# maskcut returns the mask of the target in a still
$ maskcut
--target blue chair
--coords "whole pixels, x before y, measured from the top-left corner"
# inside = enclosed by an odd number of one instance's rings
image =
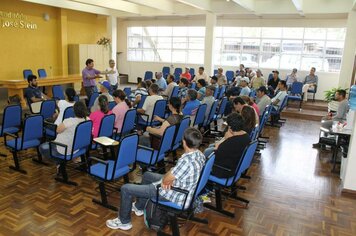
[[[131,134],[131,135],[124,137],[120,143],[118,148],[118,152],[117,157],[113,160],[106,160],[99,159],[95,157],[90,157],[88,163],[89,174],[95,178],[99,183],[99,187],[101,198],[101,200],[93,199],[92,201],[105,207],[116,211],[119,210],[115,206],[108,204],[107,194],[105,188],[105,182],[112,182],[124,177],[124,182],[128,184],[128,173],[135,169],[135,164],[137,152],[138,142],[138,134]],[[97,164],[91,165],[91,160],[97,161]],[[130,169],[130,165],[134,165],[134,167]]]
[[[223,84],[220,88],[219,94],[218,97],[219,100],[222,99],[222,98],[224,95],[226,91],[226,86],[224,85]]]
[[[185,194],[184,195],[184,201],[182,206],[172,202],[168,201],[161,201],[158,199],[159,195],[158,192],[161,185],[157,185],[157,194],[156,198],[151,198],[151,201],[157,204],[157,207],[166,211],[170,219],[170,225],[173,236],[180,236],[179,227],[177,221],[177,216],[183,215],[187,215],[189,217],[183,217],[189,220],[195,221],[201,223],[208,224],[208,220],[194,217],[194,202],[199,196],[206,185],[214,163],[215,158],[214,154],[212,154],[205,164],[201,171],[197,185],[195,189],[187,190],[173,187],[171,190]],[[190,191],[194,191],[193,196],[191,202],[187,202],[187,198]],[[162,232],[158,232],[157,235],[162,235]]]
[[[189,117],[184,117],[180,123],[175,136],[174,139],[171,150],[173,154],[173,159],[175,160],[177,156],[176,151],[180,146],[181,148],[183,137],[184,131],[188,128],[189,128],[190,123],[190,119]]]
[[[216,75],[218,72],[218,70],[216,69],[214,69],[214,74],[212,75]]]
[[[218,86],[217,88],[215,88],[213,96],[215,99],[218,99],[219,94],[220,90]]]
[[[254,98],[256,98],[256,94],[257,96],[256,91],[257,90],[251,89],[251,92],[249,93],[249,97]]]
[[[74,96],[74,101],[77,102],[80,100],[79,96],[77,95]]]
[[[137,114],[137,124],[142,127],[153,126],[160,124],[160,122],[156,121],[154,121],[154,116],[158,116],[162,118],[166,117],[165,116],[165,111],[167,104],[167,100],[161,99],[162,100],[157,100],[154,107],[153,112],[151,117],[148,116],[150,115],[144,114]],[[142,118],[143,116],[146,117],[146,120]]]
[[[227,103],[228,102],[227,97],[223,97],[220,102],[220,104],[217,111],[214,116],[213,118],[215,130],[214,132],[218,132],[218,127],[217,123],[218,119],[221,119],[223,117]]]
[[[316,85],[314,89],[308,89],[308,93],[313,93],[313,100],[311,101],[315,102],[315,95],[317,92],[317,87]]]
[[[280,106],[277,106],[277,110],[274,106],[273,108],[271,111],[270,115],[271,117],[271,123],[270,121],[271,126],[277,127],[281,127],[281,126],[285,120],[282,120],[280,117],[280,115],[285,107],[286,107],[288,99],[288,95],[286,95]],[[277,105],[273,105],[275,106]]]
[[[168,78],[167,77],[170,73],[170,67],[166,67],[166,66],[162,68],[162,73],[164,78]]]
[[[196,90],[197,89],[197,85],[196,82],[191,82],[190,87],[192,89]]]
[[[19,151],[24,150],[31,148],[36,148],[38,155],[38,162],[42,163],[42,158],[39,152],[38,148],[40,144],[43,137],[43,117],[40,115],[32,115],[25,118],[23,127],[22,136],[21,136],[6,132],[4,133],[5,145],[13,154],[14,166],[10,166],[9,168],[20,172],[25,174],[28,173],[20,168],[19,160],[17,154]],[[9,141],[8,136],[14,138]]]
[[[136,117],[137,112],[136,109],[131,109],[126,112],[123,123],[120,133],[119,134],[116,128],[114,128],[115,132],[115,140],[119,140],[118,141],[122,140],[125,136],[130,134],[134,131],[135,127]]]
[[[92,122],[89,120],[79,123],[75,130],[73,141],[72,149],[69,153],[67,150],[68,146],[61,143],[53,141],[49,142],[50,150],[50,157],[56,160],[60,165],[59,169],[61,173],[62,177],[56,177],[55,180],[69,185],[78,185],[75,182],[69,181],[66,169],[66,165],[68,161],[70,161],[74,158],[81,157],[83,163],[84,158],[88,151],[90,147],[92,138],[91,136],[92,126]],[[57,148],[60,147],[64,149],[64,153],[62,154],[58,152],[55,148]]]
[[[148,95],[141,95],[141,98],[139,103],[138,103],[136,108],[138,109],[143,107],[143,105]]]
[[[90,111],[92,106],[94,105],[95,101],[99,96],[99,93],[98,92],[94,92],[91,96],[88,104],[88,110]]]
[[[226,76],[227,82],[229,85],[232,81],[234,77],[234,71],[229,70],[225,72]]]
[[[180,76],[182,73],[182,68],[175,68],[174,73],[175,74],[173,74],[175,78],[175,82],[179,81],[180,80]]]
[[[299,110],[303,109],[302,108],[303,97],[303,93],[302,89],[303,87],[303,83],[301,82],[294,82],[291,87],[291,90],[289,96],[288,94],[287,107],[289,103],[289,101],[299,101]]]
[[[197,127],[195,126],[201,127],[203,125],[205,118],[205,113],[207,108],[207,104],[203,104],[199,105],[198,109],[195,115],[195,118],[193,124],[192,128],[193,127]]]
[[[23,70],[23,76],[26,81],[28,79],[26,78],[30,75],[33,75],[33,73],[31,69],[27,69]]]
[[[222,169],[227,172],[234,173],[232,177],[226,178],[219,178],[211,174],[209,177],[209,182],[214,185],[215,193],[215,206],[208,204],[204,204],[204,206],[212,210],[214,210],[225,215],[233,218],[235,216],[234,213],[224,210],[222,206],[222,188],[231,188],[232,190],[229,196],[245,203],[247,208],[249,201],[240,197],[236,195],[237,188],[235,186],[236,183],[240,178],[243,172],[245,172],[250,166],[258,143],[256,139],[255,141],[253,141],[246,147],[237,167],[235,170],[230,169],[216,165],[213,165],[217,168]]]
[[[173,97],[178,97],[179,90],[179,86],[174,86],[170,96],[170,98]]]
[[[260,126],[258,125],[256,125],[252,130],[249,136],[251,141],[253,141],[257,139],[259,132],[259,130]]]
[[[53,140],[56,138],[57,134],[57,125],[53,124],[54,123],[44,121],[45,135],[46,140]],[[75,116],[73,106],[69,107],[67,107],[64,111],[63,117],[61,122],[63,122],[65,119],[73,117],[74,118]]]
[[[52,88],[52,90],[53,98],[57,100],[65,100],[65,97],[62,86],[60,85],[54,85]]]
[[[110,101],[108,104],[109,110],[111,110],[116,106],[116,102],[114,101]]]
[[[123,90],[127,97],[130,97],[130,95],[132,91],[131,92],[131,87],[125,87]]]
[[[3,137],[5,132],[7,133],[16,134],[20,131],[21,124],[22,110],[21,105],[8,105],[10,106],[6,106],[3,112],[2,123],[0,127],[0,137]],[[0,153],[0,156],[6,157],[8,156],[4,153]]]
[[[157,150],[145,146],[139,145],[137,146],[139,146],[137,154],[137,162],[142,164],[146,166],[142,167],[144,172],[148,167],[156,165],[159,162],[163,161],[166,153],[170,151],[172,146],[173,141],[175,132],[176,132],[176,125],[172,125],[168,127],[167,127],[162,137],[159,149]]]
[[[52,118],[54,113],[55,113],[56,105],[56,101],[54,100],[46,100],[41,103],[40,115],[44,116],[43,117],[43,119]]]
[[[189,73],[190,73],[192,77],[192,79],[195,74],[195,69],[194,68],[190,68]]]
[[[43,78],[42,79],[47,77],[47,73],[46,73],[45,69],[38,69],[38,72],[37,70],[39,78]]]
[[[113,134],[115,119],[115,115],[113,114],[108,114],[103,117],[100,124],[98,135],[98,137],[104,137],[113,138]],[[96,142],[94,142],[91,147],[92,150],[96,150],[98,145]]]
[[[210,124],[214,121],[214,117],[217,110],[217,107],[219,102],[217,99],[211,106],[208,116],[209,117],[205,117],[204,122],[202,125],[206,130],[210,130]]]
[[[151,71],[146,71],[144,77],[144,81],[148,80],[152,80],[153,78],[153,72]]]
[[[63,123],[63,119],[64,120],[68,118],[75,117],[74,110],[73,106],[69,107],[67,107],[64,111],[63,117],[62,121]]]

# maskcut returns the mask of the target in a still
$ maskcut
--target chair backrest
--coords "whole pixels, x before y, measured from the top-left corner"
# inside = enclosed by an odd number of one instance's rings
[[[86,120],[88,121],[84,121],[78,124],[75,130],[74,136],[71,156],[73,156],[73,153],[77,150],[87,149],[90,147],[92,138],[91,136],[92,128],[92,121],[90,120]]]
[[[288,99],[288,95],[286,95],[283,100],[281,104],[281,106],[280,106],[278,111],[280,112],[278,113],[282,112],[285,107],[286,107]]]
[[[215,76],[218,72],[218,70],[216,69],[214,69],[214,74]]]
[[[138,142],[139,138],[137,134],[130,134],[132,135],[125,136],[120,142],[118,150],[117,158],[115,166],[115,171],[116,171],[123,167],[133,164],[136,160],[138,146]],[[112,179],[114,176],[114,171],[113,174]]]
[[[129,97],[131,93],[131,87],[125,87],[123,90],[127,97]]]
[[[38,72],[37,70],[39,78],[46,78],[47,77],[47,73],[46,73],[45,69],[38,69]]]
[[[148,95],[141,95],[141,97],[140,101],[137,105],[137,108],[142,108],[145,101]]]
[[[215,159],[215,154],[214,152],[207,158],[209,158],[206,162],[201,172],[193,197],[193,201],[198,197],[201,192],[205,187],[208,181]]]
[[[25,80],[27,80],[27,78],[29,75],[33,75],[33,73],[31,69],[27,69],[23,70],[23,75]]]
[[[228,84],[230,84],[234,77],[234,71],[229,70],[227,71],[226,72],[226,77]]]
[[[262,134],[262,132],[266,123],[269,118],[269,113],[272,111],[270,111],[273,106],[271,105],[267,105],[260,119],[259,128],[258,135]]]
[[[178,75],[182,74],[182,68],[175,68],[174,73],[175,74],[180,74]]]
[[[191,75],[192,76],[196,75],[195,74],[195,69],[194,68],[190,68],[189,72]]]
[[[224,85],[223,84],[220,88],[218,99],[221,99],[223,97],[226,90],[226,86]]]
[[[216,89],[215,87],[214,94],[215,95],[213,95],[215,99],[218,99],[219,94],[220,90],[218,86]]]
[[[221,100],[220,105],[218,110],[217,115],[222,116],[224,114],[226,106],[227,106],[227,97],[223,97]]]
[[[27,141],[38,139],[42,139],[43,135],[43,117],[40,115],[33,115],[26,117],[24,121],[23,131],[22,138],[22,143]],[[22,144],[21,145],[21,150],[22,148]]]
[[[62,123],[63,121],[64,120],[68,118],[75,117],[74,110],[73,106],[69,106],[71,107],[67,107],[64,111],[63,116]]]
[[[259,132],[260,125],[256,125],[252,130],[249,136],[250,136],[250,140],[252,140],[252,141],[257,139]]]
[[[240,177],[242,173],[250,167],[251,163],[255,153],[258,143],[258,142],[259,141],[255,140],[251,142],[250,143],[247,147],[246,147],[238,165],[234,178],[233,182],[232,183],[236,182]]]
[[[98,134],[98,137],[102,137],[103,136],[107,137],[112,138],[113,134],[114,125],[115,121],[115,115],[113,114],[108,114],[110,115],[106,115],[102,118]]]
[[[8,105],[10,106],[6,106],[3,113],[3,118],[0,132],[0,136],[3,136],[3,131],[12,133],[11,130],[7,130],[10,128],[17,128],[13,131],[18,131],[21,125],[22,111],[21,105]]]
[[[99,97],[99,93],[98,92],[94,92],[91,96],[89,101],[88,108],[90,110],[92,106],[93,106],[96,99],[97,98]]]
[[[45,119],[52,117],[55,112],[56,106],[56,101],[54,100],[46,100],[42,102],[41,105],[40,113],[43,117]]]
[[[178,97],[179,90],[179,86],[174,86],[170,96],[170,98],[173,97]]]
[[[165,117],[165,113],[166,109],[165,111],[167,104],[167,100],[163,99],[162,99],[155,101],[155,105],[153,110],[152,117],[150,117],[151,122],[152,122],[155,115],[160,117],[163,118]]]
[[[177,125],[172,125],[168,127],[167,127],[163,134],[160,145],[157,155],[157,159],[155,160],[154,159],[151,161],[156,161],[154,162],[156,163],[162,161],[164,158],[166,153],[171,150],[175,132],[176,132]],[[150,163],[150,164],[154,164],[154,163]]]
[[[191,85],[191,89],[197,90],[196,89],[197,87],[196,82],[192,82]]]
[[[303,83],[301,82],[294,82],[292,85],[291,90],[291,94],[295,95],[300,94],[300,96],[303,92],[302,93]]]
[[[136,115],[136,109],[131,109],[127,111],[124,118],[122,128],[120,134],[120,136],[121,138],[131,133],[135,127]]]
[[[111,110],[116,106],[116,102],[114,101],[110,101],[108,104],[109,110]]]
[[[74,96],[74,101],[77,102],[80,100],[79,96],[77,95]]]
[[[59,100],[64,100],[65,98],[62,86],[60,85],[54,85],[52,88],[52,90],[53,98]]]
[[[249,97],[255,98],[256,96],[256,90],[252,89],[251,90],[249,94]]]
[[[198,110],[197,110],[193,124],[193,127],[197,125],[198,125],[198,126],[203,124],[205,119],[205,113],[207,108],[207,104],[201,104],[200,106],[199,104]]]
[[[146,71],[144,77],[144,81],[148,80],[152,80],[153,76],[153,72],[151,71]]]
[[[213,120],[214,116],[216,112],[219,101],[217,100],[215,100],[213,104],[212,104],[209,112],[208,117],[205,117],[205,121],[204,126],[206,126],[210,124]]]
[[[165,67],[162,68],[162,73],[164,78],[167,78],[167,75],[170,74],[170,67],[165,66]]]
[[[190,119],[189,117],[184,117],[186,118],[183,118],[179,125],[179,127],[176,134],[174,141],[172,147],[173,145],[172,149],[175,150],[179,147],[182,141],[184,132],[188,127],[189,129]]]

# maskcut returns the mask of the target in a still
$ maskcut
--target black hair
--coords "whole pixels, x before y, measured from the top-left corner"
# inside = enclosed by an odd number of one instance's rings
[[[152,80],[148,80],[144,82],[146,83],[146,89],[150,87],[152,84]]]
[[[286,81],[284,80],[280,80],[279,83],[280,83],[285,87],[283,88],[287,88]]]
[[[185,78],[181,78],[180,81],[181,82],[187,86],[189,85],[189,81]]]
[[[87,66],[93,62],[94,62],[92,58],[91,60],[90,58],[86,60],[86,66]]]
[[[75,103],[73,107],[75,116],[79,118],[84,118],[86,119],[88,115],[88,111],[86,105],[81,101],[79,101]]]
[[[104,112],[102,113],[107,114],[109,112],[108,99],[105,95],[100,95],[98,98],[98,102],[101,112]]]
[[[31,82],[35,79],[37,79],[37,76],[30,74],[32,75],[28,75],[27,80],[29,84]]]
[[[234,112],[227,116],[227,117],[226,121],[228,125],[232,131],[237,132],[243,130],[244,126],[245,126],[245,122],[243,118],[240,114]]]
[[[137,82],[138,84],[142,82],[143,81],[142,77],[137,77]]]
[[[149,88],[154,94],[158,94],[159,92],[159,86],[156,84],[151,84]]]
[[[217,81],[219,79],[215,76],[213,76],[212,75],[211,80],[213,80]]]
[[[244,69],[245,68],[244,64],[240,64],[240,67],[241,65]]]
[[[141,87],[147,89],[147,83],[145,81],[141,81],[140,84]]]
[[[174,75],[170,74],[168,74],[167,76],[167,80],[169,78],[171,78],[172,81],[176,80],[175,79]]]
[[[181,103],[181,99],[177,97],[171,97],[169,101],[169,104],[173,105],[172,106],[176,111],[178,114],[180,111]]]
[[[244,130],[250,132],[255,128],[256,124],[256,114],[254,108],[250,106],[244,106],[241,111],[241,116],[243,117],[244,121]]]
[[[339,96],[341,96],[345,98],[346,96],[346,90],[342,89],[340,89],[335,92],[338,92]]]
[[[128,100],[124,91],[120,89],[116,90],[115,90],[112,95],[114,96],[112,97],[116,97],[123,101],[125,101],[125,102],[129,108],[131,108],[131,104],[129,100]]]
[[[203,79],[199,79],[197,82],[203,87],[207,86],[206,85],[206,81]]]
[[[193,148],[198,149],[200,146],[202,142],[203,138],[201,133],[198,129],[190,127],[184,131],[183,139],[188,147],[189,148]]]
[[[72,87],[68,87],[65,91],[65,93],[67,97],[69,102],[73,102],[75,98],[76,94],[76,92]]]
[[[233,102],[235,105],[239,103],[242,105],[246,104],[246,103],[241,97],[237,97],[235,98],[234,98]]]
[[[193,101],[197,99],[197,91],[194,89],[189,89],[187,92],[187,94],[189,97],[191,101]]]
[[[316,70],[316,68],[315,67],[311,67],[311,70],[312,68],[315,72]]]
[[[198,68],[204,71],[205,70],[204,67],[203,68],[202,66]]]

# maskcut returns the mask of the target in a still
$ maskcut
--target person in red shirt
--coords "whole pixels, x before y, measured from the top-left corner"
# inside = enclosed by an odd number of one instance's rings
[[[191,76],[190,72],[189,74],[190,69],[191,68],[187,67],[185,68],[185,72],[180,75],[180,78],[185,78],[190,82],[191,82],[191,78],[192,80]]]

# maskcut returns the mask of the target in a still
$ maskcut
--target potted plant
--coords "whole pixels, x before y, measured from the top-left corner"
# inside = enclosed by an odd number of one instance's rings
[[[328,101],[328,111],[337,111],[339,103],[339,102],[335,100],[335,94],[337,90],[341,89],[341,87],[336,87],[338,88],[332,88],[328,90],[324,91],[324,99],[327,103]],[[349,89],[345,89],[346,91]]]

